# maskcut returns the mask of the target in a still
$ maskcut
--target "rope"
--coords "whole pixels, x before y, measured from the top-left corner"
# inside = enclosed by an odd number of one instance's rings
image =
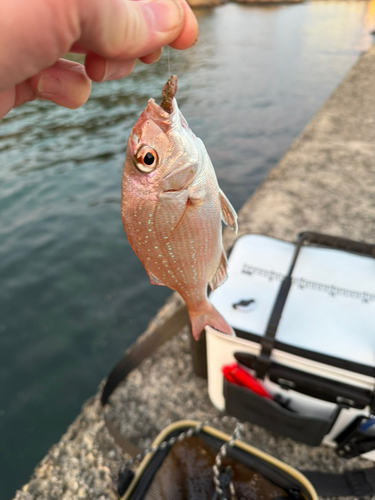
[[[136,462],[140,461],[149,453],[155,453],[160,450],[173,446],[174,444],[201,432],[203,427],[209,425],[216,425],[222,423],[235,423],[236,426],[228,442],[224,443],[216,456],[213,468],[215,490],[218,494],[220,499],[227,500],[220,484],[220,471],[222,460],[227,454],[227,449],[234,446],[234,441],[240,438],[242,430],[242,424],[234,417],[222,416],[224,417],[216,417],[200,423],[196,427],[191,427],[177,435],[166,440],[159,444],[148,448],[127,461],[122,465],[119,471],[119,475],[123,474],[125,470],[132,466]],[[231,496],[230,500],[236,500],[236,496],[233,483],[234,482],[230,481],[229,488]]]

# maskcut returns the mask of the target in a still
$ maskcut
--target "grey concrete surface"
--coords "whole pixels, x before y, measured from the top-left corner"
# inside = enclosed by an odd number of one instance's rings
[[[240,211],[239,218],[240,234],[251,232],[261,233],[293,241],[299,231],[308,229],[368,241],[374,241],[375,201],[375,46],[359,59],[360,60],[295,142],[266,180]],[[119,432],[142,448],[146,447],[166,424],[182,418],[207,419],[217,415],[208,398],[205,381],[192,374],[189,329],[186,325],[177,335],[162,346],[136,370],[127,379],[115,392],[105,410],[100,407],[99,393],[85,404],[81,413],[62,438],[37,467],[29,482],[14,497],[19,500],[113,499],[117,497],[114,488],[117,468],[127,456],[114,441],[104,423],[104,413],[113,420]],[[246,423],[244,439],[248,442],[296,467],[328,471],[339,471],[360,466],[372,466],[369,462],[359,459],[348,461],[338,458],[332,449],[326,447],[310,448]],[[175,295],[149,327],[148,334],[181,307],[181,301]],[[225,243],[227,247],[233,243],[234,235],[226,230]]]

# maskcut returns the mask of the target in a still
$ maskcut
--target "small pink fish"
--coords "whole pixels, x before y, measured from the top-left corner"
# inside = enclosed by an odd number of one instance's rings
[[[151,98],[131,132],[128,142],[122,182],[122,221],[130,244],[145,268],[152,284],[164,285],[180,293],[187,305],[194,338],[198,339],[206,324],[225,333],[232,334],[232,329],[207,299],[207,284],[213,290],[225,281],[227,274],[227,261],[222,242],[221,220],[237,231],[237,214],[219,187],[213,166],[202,141],[194,135],[180,111],[174,96],[177,89],[177,76],[172,76],[163,88],[163,100],[160,106]]]

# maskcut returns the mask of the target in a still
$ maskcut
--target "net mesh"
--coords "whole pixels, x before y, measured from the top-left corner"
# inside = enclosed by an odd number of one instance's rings
[[[192,436],[177,443],[173,446],[155,475],[154,479],[145,496],[145,500],[211,500],[215,494],[212,468],[215,462],[216,454],[199,436]],[[286,491],[276,486],[255,471],[225,456],[222,460],[222,467],[232,466],[232,480],[237,500],[274,500],[278,498],[287,496]],[[230,498],[229,492],[225,497]]]

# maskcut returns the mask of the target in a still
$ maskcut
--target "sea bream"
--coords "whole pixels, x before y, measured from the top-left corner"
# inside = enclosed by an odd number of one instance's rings
[[[206,324],[222,332],[232,334],[232,329],[207,298],[207,284],[213,290],[225,281],[227,274],[227,259],[223,248],[221,220],[237,232],[237,214],[219,187],[214,169],[203,142],[193,134],[180,111],[174,96],[177,89],[177,76],[172,76],[163,88],[161,106],[151,98],[131,132],[128,142],[122,182],[122,221],[130,244],[145,268],[152,284],[164,285],[180,293],[187,305],[194,338],[198,339]]]

